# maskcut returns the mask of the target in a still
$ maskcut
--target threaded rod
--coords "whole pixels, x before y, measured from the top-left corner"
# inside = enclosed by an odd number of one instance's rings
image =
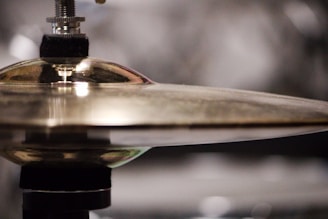
[[[55,9],[56,7],[56,17],[75,17],[75,0],[55,0],[56,4]]]

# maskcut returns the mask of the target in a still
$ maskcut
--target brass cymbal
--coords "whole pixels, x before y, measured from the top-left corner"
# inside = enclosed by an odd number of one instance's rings
[[[0,71],[0,125],[53,127],[62,126],[120,127],[129,126],[256,126],[284,126],[328,124],[328,103],[319,101],[264,93],[236,90],[183,85],[161,84],[155,83],[135,72],[117,64],[94,59],[52,59],[47,60],[37,59],[16,64]]]
[[[239,141],[280,137],[328,130],[328,102],[256,92],[184,85],[162,84],[155,83],[135,72],[116,64],[88,58],[89,59],[50,59],[44,60],[38,59],[16,64],[0,71],[0,116],[1,140],[2,144],[23,148],[27,145],[36,148],[44,148],[44,144],[52,148],[56,144],[69,144],[71,148],[77,141],[71,139],[66,141],[67,136],[86,136],[83,140],[89,144],[103,145],[105,149],[116,147],[146,147]],[[57,141],[56,137],[65,139]]]

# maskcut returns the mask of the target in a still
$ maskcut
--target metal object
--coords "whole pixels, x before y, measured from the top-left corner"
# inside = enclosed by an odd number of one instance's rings
[[[54,34],[70,36],[84,35],[85,34],[81,34],[80,27],[80,23],[86,20],[85,19],[84,17],[76,17],[75,14],[75,0],[55,0],[56,6],[56,16],[54,17],[47,18],[48,22],[52,23],[52,33]]]
[[[245,91],[181,85],[156,84],[138,73],[116,64],[95,59],[85,58],[51,58],[26,61],[1,70],[0,99],[0,126],[2,135],[0,141],[2,154],[13,161],[22,164],[34,162],[94,162],[114,167],[125,163],[140,155],[151,147],[162,146],[242,141],[247,140],[263,139],[317,132],[328,130],[328,102]]]
[[[96,3],[99,4],[103,4],[107,1],[105,0],[96,0]]]
[[[67,37],[78,36],[83,36],[85,35],[81,33],[80,28],[80,23],[85,21],[85,17],[77,17],[75,14],[75,0],[55,0],[55,17],[51,17],[47,18],[47,22],[51,23],[52,25],[52,33],[56,35],[63,35]],[[103,4],[107,1],[103,0],[96,0],[97,5],[98,4]]]

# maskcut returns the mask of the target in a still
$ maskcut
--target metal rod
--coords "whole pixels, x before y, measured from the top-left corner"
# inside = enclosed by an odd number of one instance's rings
[[[80,22],[86,21],[84,17],[76,17],[75,14],[75,0],[55,0],[55,13],[56,13],[55,17],[46,18],[48,22],[52,23],[52,33],[57,35],[61,35],[67,37],[77,36],[81,36],[83,37],[85,35],[80,33]]]
[[[55,0],[56,6],[55,5],[56,11],[56,17],[75,17],[75,0]]]

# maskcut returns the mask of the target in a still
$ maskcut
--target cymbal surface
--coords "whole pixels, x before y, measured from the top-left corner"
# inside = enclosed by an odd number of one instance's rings
[[[328,130],[328,102],[256,92],[184,85],[162,84],[155,83],[135,72],[116,64],[92,59],[76,60],[42,60],[38,59],[14,65],[0,71],[0,141],[5,148],[6,156],[19,163],[29,162],[40,155],[40,160],[61,157],[85,159],[86,152],[83,156],[77,155],[82,151],[93,151],[99,158],[113,148],[140,148],[139,153],[134,152],[132,157],[144,152],[146,147],[228,142],[270,138],[324,131]],[[47,155],[48,151],[57,151],[61,156]],[[101,162],[113,164],[113,160],[100,159]],[[119,162],[129,160],[123,156],[119,156]],[[25,150],[36,152],[30,155]],[[18,151],[24,155],[16,157]],[[74,155],[68,155],[72,150]],[[108,157],[113,157],[112,151]]]
[[[179,85],[162,84],[130,85],[119,86],[113,85],[101,85],[94,86],[86,84],[78,84],[74,85],[61,85],[57,86],[39,85],[0,85],[0,125],[49,127],[70,126],[112,127],[141,126],[270,126],[328,124],[328,104],[325,102],[253,92],[224,89]]]
[[[161,84],[155,83],[138,73],[117,64],[89,58],[84,59],[74,58],[51,58],[25,61],[0,70],[0,126],[23,127],[40,127],[49,128],[66,126],[93,127],[135,127],[192,127],[197,126],[208,127],[213,126],[217,127],[264,126],[277,126],[320,125],[328,123],[328,103],[326,102],[264,93],[227,89],[183,85]]]

